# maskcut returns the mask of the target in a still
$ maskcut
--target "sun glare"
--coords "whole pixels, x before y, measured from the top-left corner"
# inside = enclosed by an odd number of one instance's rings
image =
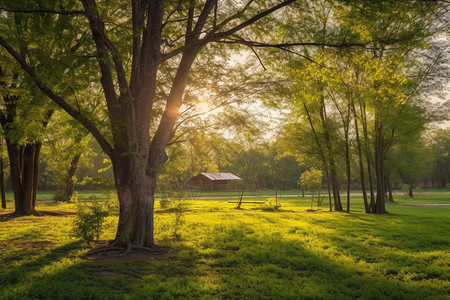
[[[196,110],[200,113],[205,114],[209,112],[210,111],[210,107],[208,103],[204,102],[198,102],[200,103],[196,104]]]

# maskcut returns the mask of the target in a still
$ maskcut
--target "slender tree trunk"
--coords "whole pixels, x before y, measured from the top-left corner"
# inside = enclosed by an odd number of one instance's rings
[[[5,209],[7,208],[6,201],[5,189],[4,180],[4,165],[3,158],[0,157],[0,190],[1,198],[2,208]]]
[[[65,195],[64,197],[65,201],[69,201],[73,195],[74,191],[74,181],[73,179],[75,175],[78,165],[79,160],[81,156],[81,154],[76,154],[72,159],[66,178],[65,183]]]
[[[4,176],[4,169],[5,169],[4,165],[4,161],[2,157],[0,157],[0,190],[1,198],[2,208],[5,209],[7,208],[5,191]],[[4,143],[3,137],[0,137],[0,150],[3,151],[3,147]],[[1,75],[1,70],[0,73]]]
[[[384,156],[383,125],[376,120],[375,121],[375,160],[376,182],[377,192],[376,197],[375,208],[373,212],[378,214],[382,214],[386,213],[385,206],[385,180],[384,175],[385,177],[384,162]]]
[[[304,108],[307,115],[308,119],[309,122],[314,135],[315,140],[317,144],[318,150],[319,148],[320,157],[323,163],[326,174],[327,180],[327,184],[329,199],[330,211],[332,211],[331,193],[330,188],[330,179],[329,170],[328,170],[326,157],[323,150],[316,130],[313,123],[308,109],[306,103],[303,103]]]
[[[373,212],[375,209],[375,200],[374,187],[373,180],[371,156],[369,148],[367,121],[366,113],[364,105],[360,105],[362,120],[363,131],[365,144],[365,153],[367,166],[369,183],[370,197],[370,212]]]
[[[326,118],[326,112],[325,105],[322,97],[322,109],[320,114],[323,128],[324,132],[325,142],[325,146],[327,151],[330,170],[331,180],[331,184],[333,192],[333,196],[335,209],[339,211],[343,210],[340,197],[339,185],[335,162],[332,148],[328,126]]]
[[[320,200],[321,192],[320,188],[319,187],[318,194],[318,204],[317,205],[318,207],[321,206]]]
[[[356,111],[353,101],[352,104],[352,109],[354,117],[355,130],[356,140],[357,146],[360,171],[361,183],[361,188],[362,190],[365,209],[365,212],[368,213],[370,212],[367,196],[365,182],[364,169],[362,153],[361,147],[361,143],[359,133],[359,129],[357,119]]]
[[[349,135],[350,124],[351,116],[350,118],[351,112],[351,100],[347,101],[346,113],[344,114],[340,108],[335,98],[332,96],[331,98],[334,103],[339,114],[341,118],[344,130],[345,140],[345,161],[346,169],[347,183],[346,187],[347,191],[347,212],[350,212],[350,189],[351,179],[350,158]]]
[[[389,202],[394,202],[392,190],[391,180],[390,175],[390,173],[386,173],[388,174],[385,174],[385,178],[386,182],[385,181],[386,186],[387,198]]]
[[[369,156],[368,149],[366,152],[366,156],[368,175],[369,182],[370,198],[370,208],[371,212],[373,212],[375,208],[375,195],[373,178],[373,174],[372,170],[371,163]]]
[[[247,162],[246,166],[245,167],[245,176],[243,182],[241,193],[239,199],[238,205],[235,207],[238,209],[240,209],[246,186],[246,184],[248,179],[248,175],[250,167],[250,162]],[[276,190],[275,191],[276,193]]]
[[[350,160],[349,140],[349,136],[348,129],[349,131],[348,125],[350,124],[347,124],[347,129],[345,134],[346,146],[345,155],[346,163],[347,183],[347,211],[349,214],[350,210],[350,189],[351,179]]]
[[[332,210],[332,205],[331,190],[329,174],[328,169],[326,165],[326,163],[324,163],[324,166],[326,174],[327,182],[327,186],[329,201],[329,208],[331,212]]]

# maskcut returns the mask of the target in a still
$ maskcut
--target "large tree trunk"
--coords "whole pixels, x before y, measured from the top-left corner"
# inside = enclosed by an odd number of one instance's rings
[[[154,207],[154,196],[156,185],[156,175],[150,176],[146,174],[144,160],[134,157],[130,159],[123,158],[117,163],[113,163],[113,168],[118,197],[120,204],[120,209],[119,222],[114,243],[119,246],[130,247],[134,246],[139,247],[152,247],[154,244],[154,217],[153,213]]]
[[[39,171],[39,157],[42,143],[38,142],[32,144],[18,145],[7,141],[8,151],[10,162],[10,175],[14,194],[15,210],[14,214],[21,215],[30,215],[37,214],[35,209],[37,192],[37,187]]]
[[[65,201],[69,201],[73,195],[74,191],[74,182],[73,178],[74,178],[78,165],[79,160],[81,156],[81,154],[76,154],[72,159],[66,178],[65,183],[65,193],[64,197]]]
[[[154,246],[154,195],[159,172],[167,160],[165,149],[169,141],[173,136],[173,128],[180,106],[189,71],[199,49],[184,52],[167,101],[174,107],[166,109],[163,114],[155,135],[149,145],[149,124],[144,126],[138,121],[148,117],[145,111],[133,107],[137,103],[132,99],[128,99],[126,104],[127,112],[126,116],[122,115],[117,123],[126,122],[128,131],[116,132],[115,142],[116,146],[111,155],[116,188],[120,205],[120,212],[117,232],[114,244],[129,248],[150,247]],[[157,69],[153,69],[153,75],[155,79]]]

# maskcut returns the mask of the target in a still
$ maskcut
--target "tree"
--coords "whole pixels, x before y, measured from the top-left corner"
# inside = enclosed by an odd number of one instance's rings
[[[311,211],[313,207],[314,196],[316,191],[318,192],[318,204],[320,200],[320,190],[322,183],[322,171],[312,168],[311,169],[306,171],[300,176],[299,183],[302,186],[310,190],[311,190],[312,194],[311,199]]]
[[[4,133],[4,137],[9,158],[10,176],[14,194],[14,199],[15,207],[14,214],[19,215],[28,215],[37,214],[35,209],[37,190],[39,171],[39,158],[42,145],[43,136],[43,132],[54,110],[46,105],[43,95],[35,90],[37,89],[29,85],[15,69],[0,68],[0,85],[2,89],[2,94],[0,114],[0,123]],[[3,177],[3,159],[0,166]],[[26,88],[30,88],[29,92]]]
[[[450,129],[440,129],[435,131],[430,135],[429,142],[433,155],[432,173],[431,177],[432,181],[436,187],[440,188],[444,188],[448,187],[450,180]]]
[[[90,137],[87,131],[75,121],[62,112],[57,112],[53,119],[55,120],[50,122],[42,152],[42,158],[44,170],[44,175],[46,175],[46,181],[64,192],[58,200],[67,201],[73,196],[75,185],[77,181],[76,174],[79,165],[89,165],[88,153],[94,151],[89,147]],[[82,183],[85,180],[81,179]]]
[[[175,134],[174,127],[182,103],[189,103],[189,99],[183,95],[196,58],[202,50],[207,51],[207,44],[222,41],[294,1],[288,0],[277,3],[267,1],[226,6],[217,1],[208,0],[203,3],[175,1],[156,1],[136,0],[131,2],[131,7],[120,1],[109,2],[106,7],[94,0],[82,0],[83,10],[70,1],[46,3],[46,11],[53,11],[54,21],[65,20],[61,26],[66,26],[75,31],[72,40],[76,40],[77,34],[83,37],[88,26],[92,34],[90,43],[73,51],[62,46],[57,58],[78,55],[88,56],[95,54],[101,74],[93,77],[101,83],[108,114],[108,136],[105,132],[105,124],[96,123],[95,117],[79,107],[77,102],[53,89],[51,83],[39,76],[39,70],[30,64],[14,46],[14,37],[2,35],[0,43],[31,77],[37,87],[70,115],[77,120],[92,134],[104,151],[111,159],[120,207],[119,223],[114,245],[133,249],[154,246],[154,193],[159,172],[167,160],[166,147]],[[42,5],[29,4],[24,10],[43,11]],[[3,4],[10,11],[18,10],[16,2]],[[80,67],[74,77],[78,77],[86,71]],[[166,92],[163,98],[158,98],[160,90]],[[131,62],[129,70],[126,63],[129,58]],[[13,13],[8,13],[6,18],[12,17]],[[106,22],[113,18],[115,22]]]
[[[390,167],[389,174],[397,173],[404,185],[409,185],[408,193],[409,197],[413,198],[413,189],[419,181],[427,172],[430,168],[432,164],[431,153],[426,150],[428,150],[423,139],[419,138],[414,139],[410,139],[408,143],[400,143],[394,146],[392,153],[388,157],[387,161]]]

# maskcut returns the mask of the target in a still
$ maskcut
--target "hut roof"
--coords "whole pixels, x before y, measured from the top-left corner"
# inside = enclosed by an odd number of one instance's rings
[[[194,180],[204,180],[219,181],[238,180],[242,180],[242,179],[235,175],[231,173],[201,173],[191,179]]]

